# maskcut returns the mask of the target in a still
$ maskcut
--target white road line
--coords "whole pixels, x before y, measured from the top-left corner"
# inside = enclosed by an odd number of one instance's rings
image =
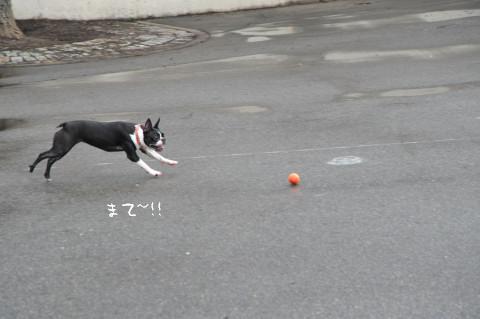
[[[403,89],[399,89],[387,91],[380,93],[380,96],[385,97],[411,97],[429,95],[439,94],[448,92],[450,89],[449,87],[441,86],[437,87],[425,88]]]
[[[269,37],[259,36],[255,36],[253,37],[249,37],[247,40],[247,42],[252,43],[258,42],[262,42],[271,40],[271,38]]]
[[[238,34],[245,36],[263,36],[265,37],[276,36],[294,34],[302,31],[301,27],[294,26],[283,26],[279,27],[269,26],[256,26],[252,27],[232,31],[230,32]]]
[[[39,87],[43,87],[47,88],[52,87],[59,88],[66,85],[91,84],[102,83],[119,83],[136,80],[140,77],[159,72],[159,77],[164,78],[173,78],[177,79],[179,77],[206,72],[200,69],[191,69],[187,72],[183,72],[179,71],[194,67],[202,67],[208,65],[213,65],[226,66],[217,71],[220,72],[225,70],[242,69],[246,67],[257,68],[264,65],[267,66],[281,63],[289,59],[289,56],[285,55],[262,53],[250,55],[236,56],[227,58],[194,62],[181,64],[164,66],[138,70],[117,72],[94,75],[84,76],[39,82],[30,83],[24,85]],[[216,72],[216,69],[209,69],[208,73]]]
[[[480,16],[480,9],[472,9],[470,10],[459,10],[437,11],[415,14],[404,15],[396,17],[378,19],[353,21],[347,22],[323,24],[323,27],[330,28],[336,28],[346,30],[362,28],[373,28],[385,25],[398,24],[403,24],[419,22],[429,22],[427,23],[440,22]]]
[[[415,15],[424,21],[429,22],[437,22],[454,20],[480,16],[480,9],[473,9],[469,10],[453,10],[441,11],[429,12]]]
[[[179,160],[200,159],[226,158],[254,156],[261,155],[270,155],[285,154],[307,152],[316,152],[338,150],[358,149],[363,148],[369,148],[382,147],[417,144],[419,145],[438,144],[445,143],[458,142],[475,141],[480,140],[480,137],[476,138],[463,138],[455,139],[457,138],[435,140],[415,141],[399,142],[385,143],[369,144],[365,144],[342,146],[323,147],[313,148],[298,149],[282,150],[259,152],[239,153],[225,154],[209,155],[205,155],[189,157],[182,157],[178,158]]]
[[[384,143],[366,144],[326,147],[310,148],[298,149],[282,150],[258,152],[234,153],[226,154],[204,155],[185,157],[178,157],[177,160],[197,160],[206,159],[208,160],[216,158],[228,158],[243,157],[263,155],[278,155],[294,153],[311,152],[317,152],[339,150],[343,150],[367,148],[384,147],[404,145],[420,145],[437,144],[457,142],[480,142],[480,137],[474,137],[472,138],[455,138],[434,140],[414,141],[400,142]],[[96,163],[95,166],[110,165],[114,163]],[[156,162],[156,160],[151,160],[147,159],[148,162]]]
[[[327,61],[347,63],[352,63],[374,61],[381,60],[387,58],[403,58],[426,59],[440,58],[446,56],[469,53],[480,52],[480,45],[476,44],[466,44],[464,45],[457,45],[434,48],[418,49],[393,50],[375,51],[333,51],[325,54],[324,59]]]

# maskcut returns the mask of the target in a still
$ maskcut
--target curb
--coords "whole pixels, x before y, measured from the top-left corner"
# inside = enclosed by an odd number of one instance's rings
[[[205,41],[209,38],[209,34],[202,31],[167,25],[144,21],[128,22],[118,21],[122,26],[121,32],[114,30],[106,30],[112,35],[107,38],[99,38],[91,40],[31,49],[25,50],[16,50],[0,51],[0,66],[32,66],[62,64],[75,63],[117,58],[147,55],[160,52],[188,47]]]

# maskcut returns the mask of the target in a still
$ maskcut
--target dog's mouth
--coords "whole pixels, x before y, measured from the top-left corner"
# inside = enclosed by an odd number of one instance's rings
[[[159,145],[157,146],[153,146],[153,147],[157,152],[161,152],[164,148],[163,145]]]

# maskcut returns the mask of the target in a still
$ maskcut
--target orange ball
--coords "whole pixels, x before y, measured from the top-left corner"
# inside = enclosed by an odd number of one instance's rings
[[[288,178],[289,182],[293,185],[298,185],[300,182],[300,176],[296,173],[292,173],[290,174],[289,174]]]

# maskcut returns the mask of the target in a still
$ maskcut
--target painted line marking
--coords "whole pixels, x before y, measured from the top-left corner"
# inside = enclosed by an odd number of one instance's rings
[[[323,27],[330,28],[336,28],[345,30],[361,28],[373,28],[391,24],[403,24],[419,22],[425,22],[429,23],[440,22],[475,17],[480,16],[480,9],[473,9],[471,10],[460,10],[438,11],[415,14],[412,14],[395,17],[370,20],[363,20],[347,22],[323,24]]]
[[[262,65],[268,66],[282,63],[289,59],[289,55],[284,55],[263,53],[248,55],[187,63],[175,65],[170,65],[146,69],[127,71],[115,72],[96,75],[90,75],[54,80],[50,80],[39,82],[27,83],[21,86],[49,87],[56,86],[58,87],[68,85],[104,83],[118,83],[139,80],[143,76],[154,74],[159,72],[161,77],[166,79],[175,78],[184,74],[187,76],[192,76],[192,74],[200,74],[206,71],[197,69],[186,72],[181,71],[189,68],[216,65],[222,67],[220,70],[210,69],[208,73],[224,71],[225,70],[232,70],[232,64],[234,68],[243,69],[247,66],[253,68],[257,68]]]
[[[301,31],[301,27],[291,26],[278,27],[268,26],[257,26],[255,27],[251,27],[232,31],[230,32],[245,36],[276,36],[293,34],[297,33]]]
[[[225,32],[221,30],[214,30],[216,31],[212,31],[210,35],[213,37],[223,37],[225,34]]]
[[[472,89],[473,88],[477,89],[480,85],[480,81],[474,81],[472,82],[467,82],[450,84],[447,86],[426,87],[412,88],[400,88],[383,91],[359,92],[347,93],[343,95],[343,98],[350,100],[353,99],[357,99],[367,97],[411,97],[441,94],[449,92],[455,90]]]
[[[344,150],[368,148],[384,147],[406,145],[420,145],[437,144],[457,142],[475,142],[480,141],[480,137],[473,138],[456,138],[433,140],[416,141],[398,142],[387,143],[365,144],[341,146],[311,148],[299,149],[282,150],[258,152],[238,153],[194,156],[186,157],[178,157],[177,160],[194,160],[203,159],[226,158],[242,157],[262,155],[276,155],[306,152],[316,152],[340,150]],[[109,165],[114,163],[98,163],[94,165]],[[147,159],[148,162],[158,162],[155,160],[151,159]],[[476,118],[480,120],[480,117]]]
[[[414,15],[427,22],[433,22],[448,21],[453,20],[480,16],[480,9],[474,9],[470,10],[456,10],[440,11],[430,12]]]
[[[272,155],[285,154],[307,152],[319,152],[323,151],[344,150],[355,149],[368,148],[383,147],[405,145],[411,145],[416,144],[421,145],[436,144],[456,142],[460,142],[473,141],[480,140],[480,136],[479,138],[471,138],[457,139],[453,138],[449,139],[429,140],[421,141],[394,142],[390,143],[365,144],[342,146],[323,147],[299,149],[281,150],[260,152],[238,153],[227,154],[207,155],[188,157],[179,157],[178,159],[182,160],[195,159],[204,159],[223,158],[242,157],[262,155]]]
[[[330,19],[344,19],[353,18],[356,16],[341,14],[333,14],[335,15],[331,15],[323,16],[323,18]],[[305,18],[306,20],[310,18]]]
[[[429,95],[439,94],[448,92],[450,89],[449,87],[441,86],[437,87],[426,88],[404,89],[399,89],[381,92],[380,96],[385,97],[409,97]]]
[[[247,40],[247,42],[251,43],[260,42],[271,40],[271,38],[269,37],[259,36],[255,36],[253,37],[249,37]]]
[[[480,45],[476,44],[467,44],[463,45],[459,45],[440,47],[436,48],[396,50],[376,51],[333,51],[325,54],[324,59],[327,61],[349,63],[365,62],[382,60],[386,58],[405,58],[426,59],[439,58],[456,54],[472,53],[480,51]]]
[[[283,22],[274,22],[272,23],[261,24],[251,27],[231,31],[229,32],[233,33],[248,37],[246,41],[250,43],[266,41],[271,40],[271,36],[277,36],[288,35],[298,33],[302,31],[302,28],[295,26],[275,26]],[[284,21],[285,22],[289,21]]]
[[[236,113],[259,113],[267,111],[267,108],[259,106],[251,105],[246,105],[244,106],[239,106],[229,107],[225,109],[225,110]]]
[[[318,194],[315,194],[314,197],[319,197],[324,196],[328,193],[322,193]]]

